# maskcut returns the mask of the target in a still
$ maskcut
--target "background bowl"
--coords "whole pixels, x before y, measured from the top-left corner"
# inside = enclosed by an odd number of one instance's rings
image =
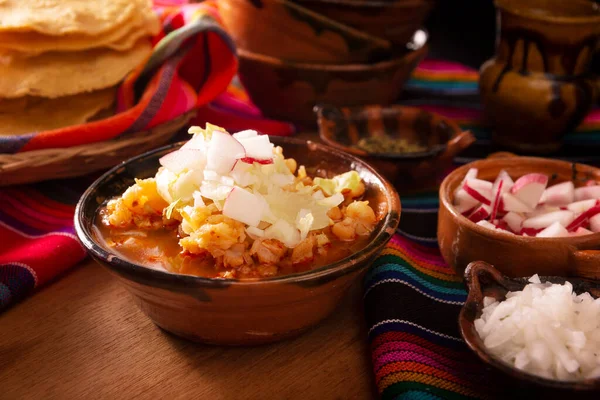
[[[128,290],[141,310],[160,327],[177,335],[196,341],[223,344],[251,344],[271,342],[297,335],[322,320],[332,312],[353,282],[363,275],[371,261],[387,243],[397,228],[400,216],[400,204],[398,196],[391,185],[366,163],[352,156],[319,144],[289,138],[271,137],[272,142],[283,147],[286,155],[305,165],[309,174],[320,175],[334,175],[353,169],[359,173],[367,186],[366,197],[380,219],[369,244],[359,252],[330,265],[303,273],[251,281],[220,280],[168,273],[128,262],[106,248],[94,235],[94,225],[98,209],[104,201],[122,193],[136,178],[146,178],[154,175],[159,165],[158,161],[161,156],[178,148],[182,143],[161,148],[132,159],[104,174],[84,194],[76,207],[75,226],[79,238],[92,257],[115,274]]]
[[[416,66],[425,56],[428,50],[425,43],[413,50],[409,50],[403,55],[392,60],[373,64],[357,64],[333,65],[286,62],[280,59],[239,49],[239,71],[240,79],[252,100],[266,116],[315,126],[313,107],[317,104],[331,104],[337,106],[352,106],[370,104],[390,104],[397,99],[403,86]]]
[[[434,6],[435,2],[431,0],[365,1],[341,0],[296,0],[301,4],[320,14],[362,31],[390,41],[395,46],[402,48],[410,41],[414,32],[420,28]]]
[[[552,238],[539,238],[501,233],[479,226],[457,212],[453,205],[453,194],[470,168],[478,168],[478,178],[493,181],[501,170],[506,170],[514,180],[525,174],[535,172],[549,175],[548,186],[567,180],[573,180],[576,187],[584,185],[588,180],[600,181],[600,169],[586,165],[550,159],[531,157],[507,157],[486,159],[467,164],[450,173],[443,181],[439,191],[440,206],[438,216],[438,240],[443,258],[461,275],[468,264],[473,261],[482,260],[494,265],[500,272],[510,277],[521,277],[536,274],[548,276],[575,276],[600,280],[600,233],[576,237]]]
[[[389,56],[391,45],[389,41],[371,35],[365,31],[351,27],[287,0],[219,0],[219,11],[225,27],[239,48],[255,53],[268,55],[286,61],[308,62],[334,64],[363,63]]]
[[[440,178],[440,173],[451,166],[454,156],[474,142],[476,138],[469,132],[464,132],[451,120],[430,112],[417,108],[394,105],[385,107],[379,106],[370,106],[339,109],[331,106],[317,106],[315,110],[318,116],[319,135],[325,143],[360,157],[370,163],[398,188],[404,191],[408,191],[437,186]],[[354,147],[362,138],[386,136],[396,139],[401,139],[409,143],[423,146],[427,149],[421,152],[400,154],[386,153],[373,154]]]
[[[474,321],[480,317],[484,306],[483,301],[484,297],[492,297],[499,301],[504,300],[508,291],[521,291],[529,282],[525,278],[510,279],[504,276],[493,266],[484,262],[477,261],[469,264],[465,272],[464,277],[469,290],[468,297],[459,315],[459,328],[462,336],[467,344],[477,355],[481,360],[503,372],[509,376],[530,384],[551,388],[552,398],[564,398],[559,395],[573,396],[575,390],[579,392],[583,391],[600,390],[600,378],[574,382],[557,381],[533,375],[517,369],[493,356],[488,352],[474,326]],[[578,294],[588,292],[595,298],[600,297],[600,283],[570,278],[567,280],[573,284],[573,291]],[[541,276],[541,281],[561,284],[565,284],[566,278]],[[548,398],[537,390],[535,398]],[[557,389],[564,389],[570,391],[566,393],[556,392]],[[577,393],[580,399],[581,393]]]

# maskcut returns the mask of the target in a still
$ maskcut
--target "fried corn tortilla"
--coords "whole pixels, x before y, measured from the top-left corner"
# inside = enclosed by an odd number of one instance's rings
[[[4,53],[11,52],[19,52],[23,56],[30,56],[53,51],[76,51],[92,49],[100,47],[122,51],[131,49],[140,38],[147,36],[155,36],[160,30],[160,24],[154,12],[146,13],[141,12],[132,17],[131,21],[101,35],[95,36],[76,34],[68,34],[60,36],[50,36],[35,32],[0,32],[0,51]]]
[[[106,49],[98,49],[79,52],[56,52],[46,53],[33,57],[20,57],[13,55],[0,57],[0,98],[15,98],[25,96],[31,96],[53,98],[66,96],[106,88],[116,85],[131,71],[144,61],[151,52],[151,45],[149,40],[143,39],[134,45],[131,50],[122,52]]]
[[[39,132],[75,125],[82,124],[95,117],[98,113],[111,107],[115,99],[116,87],[103,90],[52,99],[36,98],[26,98],[11,100],[0,100],[0,136],[14,135]],[[11,111],[11,102],[13,106]]]
[[[100,35],[122,25],[136,13],[147,13],[152,7],[152,0],[0,0],[0,32],[38,32],[46,35],[57,36],[68,34]]]

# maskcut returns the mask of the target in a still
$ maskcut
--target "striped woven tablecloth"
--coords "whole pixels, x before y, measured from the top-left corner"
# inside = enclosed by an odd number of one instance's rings
[[[416,399],[503,398],[537,398],[536,392],[530,392],[491,370],[472,354],[460,337],[457,324],[458,314],[467,294],[461,278],[454,273],[441,257],[436,238],[438,199],[437,191],[403,195],[400,188],[402,213],[399,231],[366,275],[364,302],[376,384],[383,399]],[[481,116],[481,107],[477,93],[477,71],[455,63],[427,59],[420,65],[406,89],[403,103],[425,108],[453,119],[465,129],[470,129],[478,139],[474,145],[454,160],[457,165],[484,158],[492,151],[490,130],[484,126]],[[600,109],[594,109],[577,130],[566,137],[566,147],[553,157],[581,162],[596,163],[600,160]]]

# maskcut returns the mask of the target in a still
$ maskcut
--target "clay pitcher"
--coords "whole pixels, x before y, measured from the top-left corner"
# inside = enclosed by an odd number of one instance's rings
[[[499,28],[496,55],[481,67],[480,86],[485,116],[493,131],[493,139],[496,144],[518,151],[533,153],[549,153],[558,149],[564,134],[575,129],[583,119],[599,96],[599,78],[592,75],[591,60],[600,42],[600,7],[594,2],[582,0],[495,0]]]

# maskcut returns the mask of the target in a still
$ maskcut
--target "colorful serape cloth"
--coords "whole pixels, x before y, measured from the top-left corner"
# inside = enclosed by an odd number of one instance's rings
[[[398,188],[401,195],[402,213],[399,231],[375,262],[366,277],[364,301],[375,381],[382,399],[405,399],[409,400],[483,398],[539,398],[540,392],[529,393],[517,382],[509,380],[489,368],[472,354],[460,337],[457,322],[459,312],[467,293],[461,280],[444,261],[440,254],[436,237],[437,224],[438,194],[436,190],[417,194],[402,194],[402,188]],[[493,149],[490,142],[490,131],[483,123],[477,89],[478,71],[455,63],[437,60],[425,60],[415,72],[405,91],[406,99],[400,103],[421,107],[453,119],[465,129],[470,129],[479,140],[454,160],[458,165],[486,157]],[[594,164],[600,162],[600,109],[595,109],[587,117],[580,127],[566,138],[566,146],[554,157]],[[565,393],[549,393],[542,398],[554,398]]]

